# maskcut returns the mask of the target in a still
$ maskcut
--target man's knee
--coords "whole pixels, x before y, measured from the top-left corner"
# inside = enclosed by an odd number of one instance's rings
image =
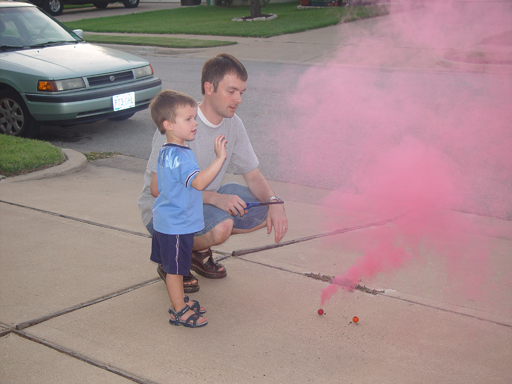
[[[216,244],[221,244],[225,242],[231,235],[233,230],[233,220],[229,219],[223,221],[213,228],[211,232]]]
[[[228,219],[221,222],[214,227],[208,232],[207,232],[202,235],[195,237],[194,242],[194,246],[196,250],[206,248],[217,245],[223,244],[229,237],[232,233],[233,227],[233,220]]]

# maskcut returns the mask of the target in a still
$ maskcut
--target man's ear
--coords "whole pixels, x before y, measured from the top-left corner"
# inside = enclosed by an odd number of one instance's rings
[[[164,120],[163,123],[163,127],[164,125],[165,130],[172,131],[173,129],[173,123],[168,120]]]
[[[206,94],[210,95],[214,93],[214,88],[213,84],[209,82],[205,82],[204,84],[205,92]]]

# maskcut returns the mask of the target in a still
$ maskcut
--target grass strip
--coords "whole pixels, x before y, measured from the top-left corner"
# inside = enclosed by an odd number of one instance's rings
[[[388,14],[388,8],[383,5],[344,7],[328,7],[308,9],[298,9],[299,2],[268,4],[261,12],[267,14],[273,13],[278,15],[277,19],[266,21],[238,22],[231,19],[250,15],[250,6],[228,7],[207,6],[187,7],[90,19],[86,19],[64,23],[67,27],[92,32],[169,34],[186,34],[232,36],[247,37],[269,37],[320,28],[340,23],[379,16]]]
[[[117,152],[91,152],[87,153],[83,153],[89,163],[91,161],[113,157],[117,155],[121,155],[121,153]]]
[[[52,145],[47,142],[31,139],[22,138],[8,135],[0,134],[0,174],[7,177],[19,175],[61,164],[66,158],[61,149]]]
[[[86,33],[85,38],[86,42],[96,43],[130,45],[151,46],[171,48],[205,48],[232,45],[237,44],[237,42],[231,41],[211,40],[189,39],[176,38],[158,37],[136,36],[103,35]]]

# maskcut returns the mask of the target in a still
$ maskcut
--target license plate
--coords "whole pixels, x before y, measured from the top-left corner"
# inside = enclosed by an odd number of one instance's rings
[[[113,107],[114,111],[117,111],[126,109],[131,108],[135,106],[135,96],[134,92],[130,92],[125,94],[115,95],[113,97]]]

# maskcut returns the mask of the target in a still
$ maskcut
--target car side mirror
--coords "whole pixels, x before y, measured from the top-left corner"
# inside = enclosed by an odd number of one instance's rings
[[[83,40],[84,40],[84,31],[81,29],[77,29],[73,30],[73,32],[74,33]]]

